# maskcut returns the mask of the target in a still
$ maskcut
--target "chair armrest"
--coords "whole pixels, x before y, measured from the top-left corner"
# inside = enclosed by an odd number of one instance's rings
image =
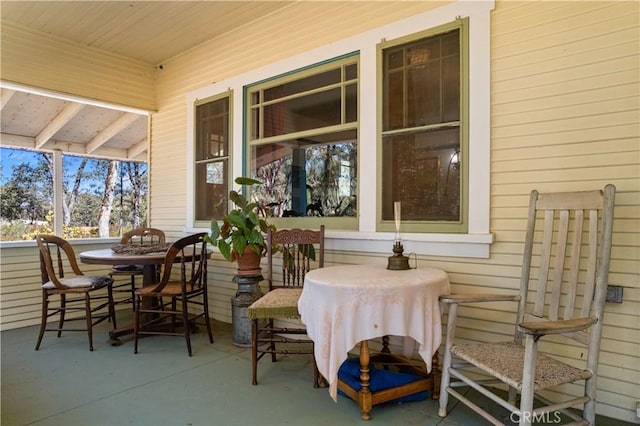
[[[557,334],[575,332],[585,330],[593,324],[597,322],[597,319],[593,317],[586,317],[567,320],[532,322],[525,322],[518,325],[518,329],[525,334],[533,335],[538,337],[549,334]]]
[[[471,303],[484,302],[511,301],[519,301],[521,297],[518,295],[490,294],[453,294],[451,295],[441,296],[439,300],[444,303],[449,304]]]

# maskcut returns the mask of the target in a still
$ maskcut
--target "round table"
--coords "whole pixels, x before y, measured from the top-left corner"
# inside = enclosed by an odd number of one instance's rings
[[[119,254],[110,249],[101,249],[82,252],[79,255],[81,262],[89,264],[116,265],[143,265],[143,285],[151,284],[155,282],[156,278],[156,266],[164,263],[165,252],[160,252],[144,254]]]
[[[163,264],[166,252],[160,252],[144,254],[133,254],[129,253],[125,254],[117,253],[110,249],[94,250],[81,252],[79,255],[81,262],[89,264],[116,265],[143,265],[143,285],[148,285],[156,282],[156,272],[157,266]],[[120,337],[133,334],[133,324],[109,331],[109,341],[113,346],[117,346],[121,344]]]
[[[368,388],[368,369],[369,357],[367,340],[390,335],[412,337],[404,341],[417,342],[418,352],[426,364],[427,371],[431,371],[432,359],[440,344],[442,335],[439,296],[449,294],[449,282],[447,274],[439,269],[428,267],[398,271],[386,269],[386,265],[370,264],[327,267],[307,272],[298,306],[302,321],[306,326],[308,335],[314,342],[314,352],[319,371],[329,383],[329,391],[333,399],[337,400],[337,386],[346,391],[338,379],[338,371],[350,351],[360,342],[361,388],[357,395],[346,390],[347,396],[356,396],[365,420],[370,418],[369,413],[372,405],[386,401],[371,394]],[[437,385],[431,377],[431,392],[437,391]],[[405,351],[405,356],[409,356],[412,351]]]

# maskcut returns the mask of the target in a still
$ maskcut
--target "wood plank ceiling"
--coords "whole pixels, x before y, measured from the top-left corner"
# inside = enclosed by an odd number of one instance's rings
[[[200,44],[297,2],[292,1],[4,1],[0,8],[1,21],[65,39],[74,44],[98,49],[158,66],[167,60]],[[76,99],[55,96],[35,91],[24,91],[0,80],[0,134],[3,147],[18,147],[36,149],[60,149],[70,153],[127,160],[146,160],[148,147],[148,114],[110,108]]]

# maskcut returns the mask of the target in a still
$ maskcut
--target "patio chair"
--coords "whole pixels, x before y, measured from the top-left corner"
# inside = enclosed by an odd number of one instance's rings
[[[120,276],[130,276],[129,282],[117,284],[113,283],[113,293],[126,293],[125,298],[116,302],[116,304],[126,304],[131,303],[132,309],[134,309],[134,305],[136,284],[135,277],[143,275],[143,265],[114,265],[109,275],[113,278]],[[136,228],[122,235],[119,245],[135,247],[138,246],[157,245],[161,245],[165,244],[165,234],[162,230],[154,228],[143,228]],[[158,268],[158,276],[161,270]]]
[[[208,233],[199,233],[179,239],[170,246],[165,256],[162,278],[159,282],[135,290],[134,353],[138,354],[138,343],[140,335],[161,335],[184,336],[189,356],[192,356],[191,337],[191,330],[196,328],[199,320],[204,319],[210,343],[214,343],[209,314],[207,284],[207,260],[209,256],[204,238]],[[169,304],[157,303],[164,298],[170,299]],[[180,319],[180,329],[176,330],[176,321]],[[197,312],[189,310],[190,306],[198,307]]]
[[[59,338],[63,331],[87,331],[90,350],[93,351],[93,327],[103,321],[109,319],[116,328],[116,322],[112,290],[113,279],[108,276],[88,276],[83,274],[79,268],[73,248],[65,239],[52,235],[37,235],[36,239],[39,250],[40,265],[42,281],[42,307],[41,324],[35,350],[39,350],[42,339],[45,331],[56,331]],[[64,328],[65,321],[85,321],[86,328]],[[47,328],[47,319],[59,314],[58,326],[54,328]],[[59,307],[51,307],[54,297],[58,295]]]
[[[595,404],[596,382],[610,259],[615,189],[614,185],[606,185],[603,191],[540,194],[536,191],[531,192],[519,295],[453,295],[441,297],[441,301],[449,307],[449,312],[442,378],[439,416],[446,417],[449,393],[493,424],[502,424],[506,419],[526,426],[539,419],[555,423],[561,420],[560,411],[576,421],[571,424],[593,425],[595,420]],[[454,342],[458,304],[491,301],[518,301],[514,340],[502,343]],[[470,386],[509,411],[510,415],[501,421],[457,391],[460,386]],[[576,353],[568,363],[543,353],[548,341],[557,348],[570,348],[567,352]],[[556,399],[564,394],[563,402],[552,402],[538,393],[555,387]],[[505,399],[491,390],[494,385],[500,385],[503,391],[509,389]],[[567,407],[582,407],[581,415]],[[534,396],[541,405],[534,409]],[[575,382],[584,386],[567,385]],[[461,362],[452,362],[453,356]],[[519,393],[520,403],[515,402]]]
[[[294,229],[273,231],[269,230],[267,234],[267,271],[268,292],[248,307],[248,316],[252,322],[251,344],[252,348],[252,384],[257,386],[257,363],[265,354],[271,354],[272,363],[276,361],[278,354],[311,354],[313,358],[313,368],[314,388],[320,385],[320,377],[313,354],[313,341],[306,336],[306,329],[303,325],[290,327],[282,323],[288,319],[299,319],[298,303],[304,282],[305,275],[313,266],[320,268],[324,266],[324,224],[317,230]],[[278,258],[281,267],[280,274],[276,274],[276,258]]]

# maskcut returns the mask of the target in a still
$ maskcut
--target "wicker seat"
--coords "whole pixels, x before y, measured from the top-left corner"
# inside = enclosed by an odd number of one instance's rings
[[[191,337],[191,330],[196,327],[199,321],[205,325],[210,343],[213,343],[213,339],[208,304],[207,277],[207,260],[209,256],[204,238],[207,233],[200,233],[182,238],[172,244],[165,255],[162,278],[155,284],[147,285],[135,291],[134,353],[138,354],[138,343],[140,335],[161,335],[184,336],[189,356],[192,356]],[[188,307],[196,305],[198,312],[190,311]],[[169,299],[169,303],[158,303],[164,298]],[[180,319],[179,330],[176,325],[178,317]]]
[[[519,295],[451,295],[442,297],[440,301],[449,306],[449,314],[442,377],[439,416],[446,416],[449,393],[493,424],[504,423],[455,389],[469,385],[511,412],[509,419],[523,426],[531,424],[533,419],[556,418],[559,410],[581,425],[593,425],[595,421],[595,403],[596,381],[610,258],[615,190],[614,185],[607,185],[603,191],[540,194],[536,190],[531,193]],[[518,301],[514,341],[501,343],[453,342],[459,304]],[[581,360],[574,360],[569,364],[544,353],[542,343],[550,339],[554,345],[579,346]],[[554,390],[556,396],[564,394],[564,401],[551,402],[537,392],[584,380],[582,394],[576,394],[576,386],[569,392],[564,388]],[[509,388],[507,401],[494,391],[497,384]],[[578,416],[570,407],[582,407],[582,415]],[[534,410],[534,398],[543,404]]]
[[[306,328],[302,325],[289,326],[286,320],[299,319],[298,304],[306,272],[314,268],[324,267],[324,224],[318,230],[310,230],[294,229],[273,231],[269,230],[267,234],[267,271],[268,292],[252,304],[248,309],[248,316],[252,321],[252,384],[257,386],[257,363],[264,355],[271,354],[271,358],[274,363],[278,354],[311,354],[313,358],[314,380],[314,387],[319,387],[320,377],[313,355],[313,343],[306,335]],[[278,274],[275,270],[278,261],[281,267]]]
[[[67,241],[59,237],[51,235],[37,235],[36,240],[39,248],[40,264],[42,280],[42,307],[41,324],[35,349],[39,350],[45,331],[56,331],[59,338],[63,331],[87,331],[90,351],[93,351],[93,326],[108,319],[112,321],[112,326],[116,328],[116,322],[112,290],[113,279],[108,276],[88,276],[83,274],[79,268],[73,248]],[[87,325],[83,328],[64,328],[65,322],[82,321]],[[60,314],[57,327],[47,328],[47,320],[51,317]],[[59,300],[59,307],[50,306],[56,296]]]
[[[113,291],[115,294],[120,293],[126,293],[124,299],[117,300],[116,304],[131,304],[132,309],[134,309],[134,304],[136,285],[136,276],[143,276],[143,267],[140,265],[114,265],[109,275],[113,278],[120,276],[127,276],[131,279],[127,282],[113,285]],[[120,245],[127,246],[152,246],[165,244],[165,234],[162,230],[154,228],[136,228],[124,234],[121,238]]]

